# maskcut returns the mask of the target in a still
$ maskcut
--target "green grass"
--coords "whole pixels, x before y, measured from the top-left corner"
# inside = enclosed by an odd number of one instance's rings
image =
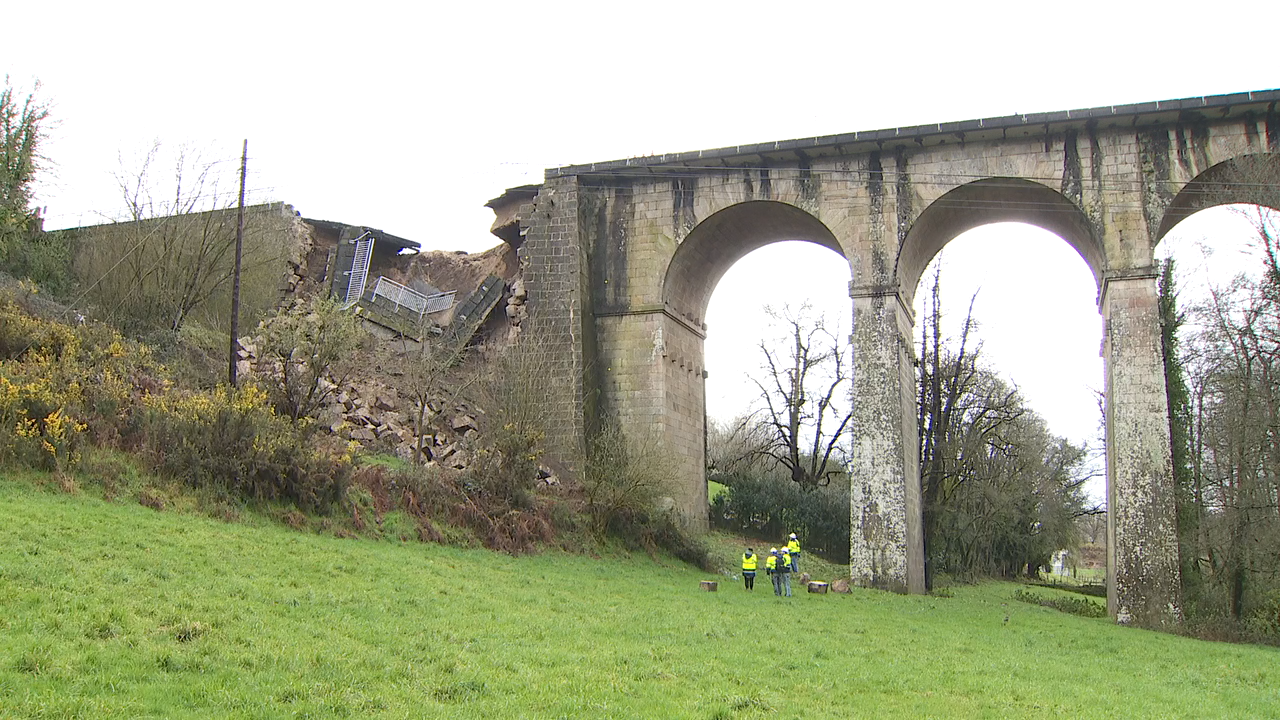
[[[727,578],[716,594],[697,590],[706,573],[642,556],[595,559],[553,552],[517,558],[480,551],[430,545],[337,539],[266,525],[229,524],[191,514],[159,512],[134,504],[38,490],[27,482],[0,479],[0,718],[573,717],[696,718],[986,717],[1274,717],[1280,714],[1280,657],[1274,649],[1216,644],[1121,627],[1011,600],[1014,584],[956,587],[953,598],[907,597],[874,591],[777,600],[765,586],[750,595]]]
[[[723,494],[728,490],[728,486],[714,481],[708,481],[708,501],[713,502],[718,496]]]

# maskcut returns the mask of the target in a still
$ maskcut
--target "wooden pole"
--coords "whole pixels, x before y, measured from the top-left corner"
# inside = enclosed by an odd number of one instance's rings
[[[247,138],[243,144],[236,233],[231,310],[229,365],[229,386],[233,391],[237,386],[237,370],[238,352],[240,289],[244,219],[244,205],[247,159]]]

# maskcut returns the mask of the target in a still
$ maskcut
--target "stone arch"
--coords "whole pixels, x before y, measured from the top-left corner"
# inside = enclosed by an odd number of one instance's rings
[[[899,251],[896,272],[905,303],[910,306],[920,279],[929,262],[952,239],[964,232],[983,225],[1001,222],[1021,222],[1037,226],[1054,233],[1070,244],[1085,261],[1099,284],[1107,267],[1104,245],[1093,224],[1079,207],[1061,193],[1037,182],[1018,178],[997,177],[978,180],[950,190],[930,203],[913,222]]]
[[[928,263],[948,242],[967,230],[997,222],[1021,222],[1039,226],[1065,239],[1084,259],[1100,287],[1108,267],[1101,235],[1078,205],[1059,192],[1033,180],[995,176],[960,185],[937,197],[920,212],[905,233],[896,257],[891,286],[878,285],[873,277],[854,280],[854,388],[859,400],[855,404],[853,456],[851,574],[859,584],[907,592],[924,592],[924,547],[917,433],[917,397],[915,359],[912,347],[912,306],[917,286]]]
[[[597,319],[596,326],[604,351],[605,394],[613,408],[612,417],[629,438],[657,432],[679,478],[672,499],[693,527],[707,527],[707,492],[705,472],[705,369],[704,360],[705,316],[711,294],[723,276],[734,263],[754,250],[782,240],[810,241],[844,255],[833,233],[813,215],[793,205],[773,200],[750,200],[730,205],[713,213],[694,226],[675,249],[660,276],[662,304],[656,308],[639,308]]]
[[[1240,155],[1212,166],[1189,181],[1174,195],[1164,212],[1152,243],[1157,243],[1180,222],[1198,211],[1221,205],[1240,203],[1248,203],[1280,210],[1280,193],[1276,189],[1280,184],[1280,154],[1259,153]]]
[[[843,257],[844,253],[835,237],[822,221],[799,207],[783,202],[768,200],[754,200],[733,204],[714,213],[696,225],[683,240],[670,260],[663,282],[663,304],[697,327],[702,327],[711,295],[725,273],[738,261],[753,251],[778,241],[791,240],[807,241],[829,248]]]

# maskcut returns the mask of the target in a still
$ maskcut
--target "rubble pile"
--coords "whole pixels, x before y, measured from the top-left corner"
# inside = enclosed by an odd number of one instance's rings
[[[327,377],[321,381],[320,391],[326,400],[316,415],[320,427],[331,434],[358,443],[365,448],[378,448],[412,462],[420,441],[423,462],[458,470],[467,470],[473,458],[473,448],[479,436],[481,425],[476,416],[484,416],[484,411],[466,402],[451,402],[440,396],[427,399],[420,437],[415,431],[418,408],[416,400],[403,395],[396,389],[377,379],[359,378],[339,382]],[[238,371],[243,376],[278,376],[279,368],[256,357],[256,343],[249,339],[241,340]]]
[[[522,279],[518,279],[510,284],[510,291],[505,309],[505,313],[513,332],[518,332],[522,323],[527,316],[527,309],[525,305],[527,298],[527,292]]]

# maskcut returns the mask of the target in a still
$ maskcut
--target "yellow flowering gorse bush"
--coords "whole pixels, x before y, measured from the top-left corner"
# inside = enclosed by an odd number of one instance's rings
[[[141,451],[158,471],[197,486],[214,487],[242,497],[292,500],[305,507],[324,508],[338,499],[352,468],[352,449],[344,444],[316,442],[309,432],[309,422],[292,422],[275,414],[266,391],[252,384],[235,391],[182,392],[175,390],[148,347],[128,341],[106,326],[91,324],[74,327],[26,315],[11,299],[0,298],[0,463],[16,463],[63,472],[75,466],[86,442]]]

